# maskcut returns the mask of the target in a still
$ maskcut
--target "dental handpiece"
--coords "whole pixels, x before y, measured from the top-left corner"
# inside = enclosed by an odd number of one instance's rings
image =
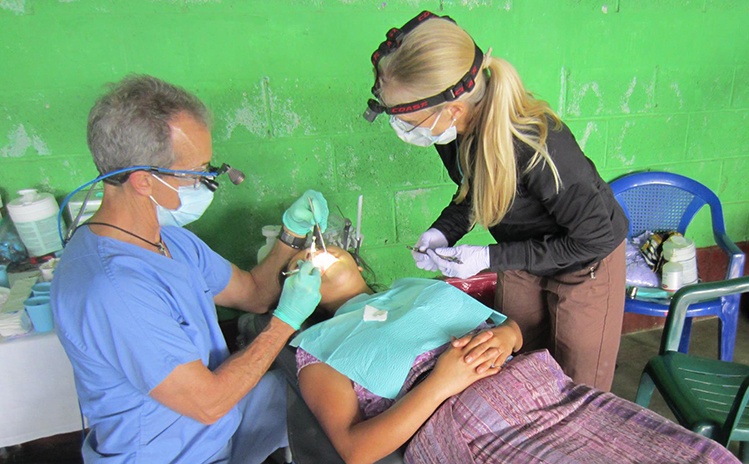
[[[446,256],[435,252],[435,255],[444,260],[458,264],[463,264],[463,263],[460,259],[456,257]],[[427,252],[419,249],[415,247],[408,245],[405,247],[412,251],[423,254],[427,254]]]

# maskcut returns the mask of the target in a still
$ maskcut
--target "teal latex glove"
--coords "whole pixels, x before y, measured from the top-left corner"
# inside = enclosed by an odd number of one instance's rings
[[[320,289],[321,279],[321,275],[320,270],[313,265],[311,261],[299,261],[299,271],[288,278],[285,281],[278,305],[273,315],[296,330],[298,330],[301,325],[317,306],[321,299]]]
[[[283,214],[283,223],[288,230],[296,235],[303,236],[310,232],[314,226],[316,220],[319,224],[322,232],[326,231],[329,211],[327,202],[321,193],[314,190],[307,190],[304,194],[291,205]],[[314,209],[314,218],[310,207],[310,198]]]

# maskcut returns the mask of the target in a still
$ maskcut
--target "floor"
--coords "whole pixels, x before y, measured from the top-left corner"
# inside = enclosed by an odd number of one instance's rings
[[[642,369],[649,358],[658,353],[661,331],[658,329],[629,334],[622,337],[613,388],[613,392],[626,399],[634,400]],[[81,433],[72,433],[43,439],[0,450],[0,463],[47,464],[78,464],[82,462],[80,455]],[[713,358],[717,352],[718,319],[701,320],[694,324],[690,349],[691,353]],[[735,361],[749,364],[749,315],[741,314],[739,325],[739,332],[735,349]],[[650,408],[667,417],[673,419],[672,415],[661,398],[655,393]],[[265,464],[273,464],[276,460],[269,460]]]
[[[634,401],[642,370],[648,359],[657,353],[660,345],[660,329],[652,330],[628,334],[622,337],[612,391],[619,396],[629,400]],[[707,357],[716,358],[718,351],[717,337],[719,324],[717,317],[693,323],[689,354]],[[737,339],[734,349],[734,361],[744,364],[749,364],[749,315],[745,312],[739,315]],[[653,395],[649,408],[670,419],[676,420],[662,399],[656,391]],[[732,443],[729,448],[734,454],[738,454],[738,444]]]

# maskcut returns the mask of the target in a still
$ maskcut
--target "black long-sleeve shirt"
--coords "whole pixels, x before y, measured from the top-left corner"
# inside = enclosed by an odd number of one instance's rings
[[[557,193],[553,172],[545,163],[541,162],[528,172],[523,174],[535,151],[530,146],[515,140],[518,178],[516,195],[511,207],[501,222],[488,230],[498,243],[490,246],[490,265],[492,270],[523,270],[536,275],[552,275],[580,270],[606,257],[625,239],[628,229],[628,220],[608,185],[599,175],[593,162],[584,155],[570,130],[564,125],[560,131],[549,130],[546,143],[548,150],[561,178],[561,187]],[[459,205],[452,200],[431,227],[443,231],[451,247],[471,229],[471,192]],[[458,162],[458,141],[445,145],[437,145],[437,150],[452,180],[460,186],[463,177]]]

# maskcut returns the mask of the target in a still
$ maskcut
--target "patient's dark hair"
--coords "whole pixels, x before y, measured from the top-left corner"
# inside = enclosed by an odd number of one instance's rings
[[[380,292],[386,289],[386,287],[378,283],[376,274],[372,267],[359,255],[358,260],[359,266],[363,269],[362,274],[364,280],[368,287],[372,289],[375,293]]]

